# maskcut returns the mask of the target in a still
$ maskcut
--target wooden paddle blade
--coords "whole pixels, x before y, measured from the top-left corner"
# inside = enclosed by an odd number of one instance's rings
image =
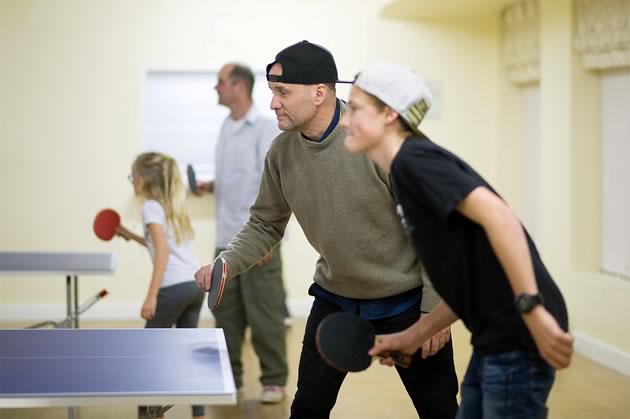
[[[369,349],[374,345],[375,337],[375,330],[369,322],[352,313],[344,312],[336,312],[324,318],[318,327],[316,335],[316,341],[318,350],[323,359],[331,366],[343,372],[356,372],[368,369],[373,359],[368,354]]]
[[[211,278],[211,283],[208,295],[207,305],[212,310],[216,309],[220,303],[222,296],[225,283],[227,276],[227,266],[224,259],[218,257],[214,262]]]

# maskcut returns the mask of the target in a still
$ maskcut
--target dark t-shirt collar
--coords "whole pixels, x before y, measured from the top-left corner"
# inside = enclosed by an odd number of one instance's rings
[[[336,103],[335,113],[334,114],[331,122],[326,130],[322,136],[317,142],[321,143],[329,136],[338,124],[340,119],[341,109],[339,100],[337,100]],[[301,133],[302,137],[308,140],[314,141],[308,137]]]

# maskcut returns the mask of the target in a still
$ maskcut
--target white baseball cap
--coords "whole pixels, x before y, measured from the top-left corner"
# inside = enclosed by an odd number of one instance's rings
[[[433,96],[424,82],[418,78],[414,72],[409,68],[401,65],[388,63],[375,63],[369,65],[356,76],[354,86],[374,96],[398,113],[401,119],[414,133],[421,135],[419,125],[433,103]]]

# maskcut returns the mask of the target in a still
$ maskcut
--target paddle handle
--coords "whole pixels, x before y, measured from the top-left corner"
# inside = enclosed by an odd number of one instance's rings
[[[396,351],[385,355],[382,354],[376,355],[381,358],[386,358],[390,357],[394,360],[395,364],[403,368],[409,368],[411,364],[412,360],[412,355]]]

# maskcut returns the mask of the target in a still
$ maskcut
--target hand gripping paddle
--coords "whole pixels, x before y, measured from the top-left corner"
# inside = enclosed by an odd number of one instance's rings
[[[366,320],[352,313],[346,312],[336,312],[325,317],[318,327],[316,335],[316,342],[319,353],[326,362],[338,370],[345,372],[357,372],[367,369],[374,358],[367,353],[375,345],[376,333],[374,327]],[[392,352],[387,355],[393,359],[397,365],[405,368],[409,367],[411,360],[411,355],[398,352]]]
[[[115,236],[117,227],[120,225],[121,219],[119,214],[115,210],[111,209],[103,209],[95,217],[93,225],[93,229],[97,237],[105,241],[109,241]]]
[[[227,276],[227,266],[225,260],[222,258],[217,258],[214,262],[211,278],[211,283],[208,295],[207,305],[212,310],[216,309],[220,302],[222,297],[223,291]]]

